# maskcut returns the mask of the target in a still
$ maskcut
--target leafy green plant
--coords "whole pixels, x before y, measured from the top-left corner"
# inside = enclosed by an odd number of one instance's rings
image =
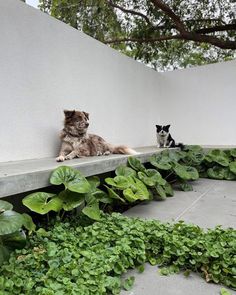
[[[98,177],[91,177],[87,179],[83,176],[81,172],[70,167],[65,166],[61,166],[54,170],[50,178],[50,183],[56,185],[64,185],[64,189],[58,194],[54,194],[43,192],[39,192],[33,193],[25,197],[22,202],[27,207],[31,210],[37,213],[42,215],[47,214],[52,211],[57,212],[59,216],[63,216],[65,211],[70,211],[80,206],[83,206],[82,212],[90,218],[96,220],[100,220],[100,215],[99,202],[106,204],[112,202],[111,201],[107,194],[103,191],[98,188],[100,181]]]
[[[6,201],[0,200],[0,264],[5,260],[9,258],[11,250],[24,248],[26,244],[26,237],[25,233],[22,228],[24,226],[27,230],[31,231],[35,230],[35,226],[30,216],[26,214],[21,214],[16,212],[12,210],[13,208],[12,204]]]
[[[127,203],[133,203],[137,201],[150,200],[155,196],[159,196],[159,198],[164,199],[168,196],[173,196],[173,190],[171,186],[162,176],[156,169],[148,169],[142,164],[140,160],[134,157],[128,157],[128,163],[129,167],[122,165],[118,167],[115,171],[116,176],[113,178],[109,178],[111,177],[105,179],[107,189],[110,197],[120,202]]]
[[[109,194],[111,198],[119,200],[124,203],[127,202],[131,203],[136,201],[139,200],[148,200],[149,198],[149,193],[144,183],[137,178],[133,176],[126,176],[128,177],[118,175],[113,178],[106,178],[105,181],[107,184],[111,186],[111,188],[110,188],[106,186],[108,189]]]
[[[232,295],[231,292],[230,292],[224,288],[222,288],[220,292],[220,295]]]
[[[167,176],[167,179],[171,177],[171,182],[179,182],[181,190],[192,190],[192,186],[187,182],[190,181],[195,180],[199,178],[199,174],[197,169],[193,166],[189,165],[194,163],[192,162],[199,163],[194,157],[195,154],[193,150],[189,152],[174,150],[167,150],[151,157],[149,161],[159,172],[163,174],[163,177]],[[198,155],[196,159],[199,159]]]
[[[235,262],[236,232],[233,228],[225,229],[218,227],[206,231],[195,225],[188,225],[181,221],[177,223],[165,223],[155,220],[144,220],[136,218],[128,218],[114,212],[112,215],[102,214],[100,222],[95,222],[91,225],[80,226],[86,216],[64,220],[63,224],[59,222],[47,230],[40,229],[31,235],[29,243],[26,248],[11,253],[9,263],[3,263],[0,267],[0,289],[3,294],[45,295],[52,294],[77,294],[86,295],[94,294],[98,295],[113,294],[119,294],[122,287],[129,291],[134,282],[133,276],[123,280],[121,275],[129,269],[136,268],[142,272],[144,268],[144,263],[148,262],[161,267],[161,273],[167,275],[173,273],[177,273],[181,270],[185,271],[186,276],[191,271],[201,274],[207,282],[221,283],[232,289],[236,289],[235,276]]]
[[[217,149],[210,150],[205,152],[202,147],[194,145],[193,146],[185,146],[183,151],[173,150],[166,150],[158,154],[154,155],[150,158],[150,163],[161,173],[162,177],[171,182],[177,182],[180,184],[180,188],[185,191],[189,191],[193,189],[190,182],[196,180],[200,177],[205,177],[215,179],[224,180],[236,180],[236,149],[223,150]]]
[[[214,179],[224,180],[236,180],[236,164],[235,149],[223,150],[215,149],[210,151],[206,154],[202,163],[202,168],[203,166],[202,173],[203,171],[202,176],[207,177]]]

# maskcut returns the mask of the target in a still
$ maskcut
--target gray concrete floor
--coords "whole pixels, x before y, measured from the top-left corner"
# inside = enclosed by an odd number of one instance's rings
[[[236,181],[222,181],[201,179],[193,183],[194,190],[190,192],[175,191],[175,196],[164,201],[153,201],[149,203],[136,206],[126,212],[125,215],[132,217],[139,217],[147,219],[158,219],[164,221],[174,221],[183,220],[189,223],[193,223],[205,228],[210,228],[220,224],[224,227],[236,227]],[[198,274],[191,273],[188,278],[181,274],[166,276],[161,276],[158,272],[158,267],[146,264],[144,273],[140,274],[135,270],[127,272],[126,276],[135,275],[135,284],[131,291],[122,291],[121,295],[212,295],[220,294],[220,291],[223,286],[205,282]],[[236,291],[229,290],[232,295],[236,295]]]

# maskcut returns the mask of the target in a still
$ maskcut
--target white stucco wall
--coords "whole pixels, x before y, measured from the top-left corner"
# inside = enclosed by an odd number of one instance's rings
[[[110,142],[116,144],[126,144],[133,147],[151,145],[156,144],[155,129],[155,124],[172,124],[172,133],[177,140],[189,144],[236,144],[236,118],[235,114],[236,106],[236,61],[165,73],[158,73],[113,50],[97,41],[50,17],[18,0],[0,0],[0,34],[1,38],[0,59],[0,162],[56,156],[59,148],[58,132],[62,128],[63,114],[63,109],[77,109],[86,111],[90,113],[90,132],[101,135]]]
[[[158,92],[158,81],[156,72],[113,50],[82,33],[27,5],[18,0],[0,0],[0,34],[1,38],[0,59],[0,162],[25,159],[56,156],[59,147],[58,132],[62,128],[63,114],[63,109],[77,109],[86,111],[90,113],[90,132],[99,134],[108,141],[115,144],[126,144],[133,147],[155,144],[154,122],[159,121],[157,103],[160,98]]]
[[[172,131],[178,141],[190,144],[221,145],[236,145],[236,60],[228,62],[220,63],[183,70],[179,70],[171,72],[162,73],[158,80],[161,85],[161,121],[164,123],[172,123]]]

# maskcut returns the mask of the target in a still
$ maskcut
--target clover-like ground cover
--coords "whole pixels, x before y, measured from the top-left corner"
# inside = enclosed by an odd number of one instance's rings
[[[208,281],[223,284],[235,290],[236,286],[235,276],[236,272],[236,230],[231,228],[225,229],[218,227],[206,231],[195,225],[190,225],[183,222],[173,223],[165,223],[155,220],[145,220],[125,217],[117,213],[111,215],[102,214],[101,221],[82,226],[83,217],[63,222],[58,222],[48,230],[40,229],[30,236],[27,248],[12,252],[9,262],[4,262],[0,269],[0,295],[22,294],[59,295],[67,294],[86,295],[119,294],[122,287],[126,289],[131,288],[134,281],[133,276],[122,282],[122,274],[131,268],[137,268],[142,271],[144,262],[149,262],[153,265],[160,265],[164,267],[161,272],[165,274],[184,270],[186,274],[190,271],[198,272]]]

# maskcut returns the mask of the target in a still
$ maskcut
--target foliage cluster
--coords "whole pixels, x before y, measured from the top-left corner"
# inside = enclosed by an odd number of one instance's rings
[[[50,183],[54,185],[63,185],[64,189],[58,194],[54,194],[43,192],[39,192],[33,193],[29,195],[23,199],[23,204],[31,210],[37,213],[42,215],[47,214],[52,211],[57,212],[59,216],[63,216],[66,211],[70,211],[78,207],[83,207],[82,212],[90,218],[98,221],[100,218],[99,202],[107,204],[111,202],[111,200],[105,192],[98,188],[100,181],[98,177],[94,176],[86,179],[81,172],[77,170],[70,167],[65,166],[61,166],[54,170],[50,178]]]
[[[50,179],[50,183],[56,185],[63,185],[64,189],[58,194],[52,194],[44,192],[39,192],[31,194],[23,199],[23,204],[33,211],[40,214],[46,214],[52,211],[57,212],[59,216],[64,215],[65,211],[70,211],[78,207],[82,207],[82,212],[90,218],[96,220],[100,220],[100,208],[105,208],[108,204],[112,209],[116,204],[121,205],[135,204],[142,201],[149,201],[154,198],[164,199],[169,196],[173,196],[174,192],[171,184],[178,183],[183,191],[192,191],[191,181],[198,180],[199,176],[219,179],[236,180],[236,149],[226,150],[212,150],[206,153],[203,150],[200,146],[186,146],[183,151],[177,150],[166,150],[152,156],[145,165],[140,162],[140,160],[134,157],[128,157],[127,166],[123,165],[119,166],[115,171],[115,176],[106,178],[103,187],[99,178],[95,176],[86,179],[79,171],[67,166],[60,166],[53,172]]]
[[[228,180],[236,180],[236,149],[227,150],[223,151],[223,150],[216,149],[208,152],[204,158],[204,160],[202,164],[202,169],[203,173],[201,175],[204,177],[210,177],[208,178],[223,180],[223,179]]]
[[[184,0],[153,0],[149,1],[145,0],[118,0],[114,1],[110,0],[40,0],[40,9],[43,11],[102,42],[108,44],[114,48],[121,51],[127,55],[145,63],[153,68],[162,70],[188,67],[192,65],[198,65],[225,60],[233,59],[235,56],[235,50],[230,50],[229,48],[235,49],[235,0],[227,0],[223,1],[213,0],[200,1],[196,0],[188,1]]]
[[[25,247],[26,243],[26,235],[23,229],[23,227],[30,232],[34,230],[35,226],[30,216],[26,213],[21,214],[12,210],[13,208],[12,204],[6,201],[0,200],[0,266],[3,261],[8,259],[12,250],[16,249],[20,249]]]
[[[159,154],[152,156],[150,160],[151,164],[156,167],[163,176],[166,175],[165,171],[170,172],[169,177],[175,178],[173,179],[181,183],[180,187],[184,190],[192,190],[191,184],[186,182],[189,181],[195,180],[200,177],[215,179],[236,180],[236,149],[232,149],[224,150],[216,149],[210,150],[206,152],[199,146],[185,146],[184,150],[180,151],[166,150]]]
[[[55,194],[44,192],[37,192],[29,195],[23,199],[23,204],[31,210],[42,215],[47,214],[52,211],[57,212],[59,216],[63,216],[66,211],[70,211],[78,207],[82,207],[82,212],[90,218],[96,220],[100,220],[100,214],[101,202],[105,207],[108,203],[112,206],[115,204],[126,204],[152,200],[153,196],[157,196],[161,199],[165,199],[168,196],[173,196],[173,190],[171,184],[163,178],[161,173],[168,171],[167,179],[172,175],[176,175],[178,180],[182,182],[181,187],[189,190],[190,186],[186,180],[194,180],[199,177],[198,172],[194,167],[184,165],[178,161],[186,157],[192,152],[172,151],[165,151],[155,156],[150,159],[150,163],[156,167],[146,168],[151,164],[143,165],[136,157],[128,157],[128,166],[122,165],[118,167],[115,171],[116,176],[112,178],[110,177],[106,178],[103,189],[99,188],[100,184],[100,180],[97,176],[90,177],[86,179],[81,172],[70,167],[65,166],[61,166],[54,170],[50,178],[50,183],[54,185],[64,186],[63,190],[59,194]]]
[[[128,163],[129,167],[123,165],[118,167],[115,171],[116,176],[113,178],[106,178],[105,181],[108,186],[106,186],[110,196],[112,197],[116,195],[117,199],[121,200],[123,202],[128,202],[132,203],[138,201],[143,201],[152,200],[153,196],[158,196],[162,199],[165,199],[167,195],[169,196],[173,196],[173,191],[171,186],[162,176],[156,169],[147,169],[137,158],[133,157],[128,157]]]
[[[101,209],[108,205],[114,209],[114,205],[133,205],[139,202],[152,200],[155,195],[160,199],[164,199],[168,196],[173,196],[173,190],[171,184],[176,182],[180,184],[180,188],[187,191],[192,189],[190,182],[201,177],[232,180],[236,180],[236,149],[226,150],[210,150],[206,154],[200,146],[187,146],[182,150],[166,150],[151,157],[149,162],[144,165],[135,157],[128,158],[127,166],[121,165],[115,171],[115,176],[106,178],[102,187],[99,178],[95,176],[86,178],[79,171],[62,165],[51,174],[50,183],[64,188],[57,195],[44,192],[33,193],[23,199],[23,204],[36,213],[44,215],[53,211],[57,213],[56,224],[48,225],[48,232],[41,228],[30,236],[26,247],[26,236],[22,226],[30,232],[35,231],[35,226],[29,215],[15,212],[11,204],[0,200],[0,263],[9,258],[12,251],[16,249],[21,249],[13,252],[8,264],[5,262],[0,270],[0,287],[4,295],[21,294],[30,294],[33,288],[37,294],[47,295],[54,294],[105,294],[109,292],[113,294],[119,294],[121,287],[129,289],[134,281],[133,276],[124,281],[121,276],[127,269],[137,267],[141,271],[145,262],[149,262],[154,265],[162,266],[161,273],[166,274],[183,270],[187,273],[191,270],[201,273],[207,281],[222,283],[231,288],[236,288],[235,281],[236,271],[235,267],[236,233],[233,229],[224,230],[219,227],[205,232],[195,225],[187,225],[182,222],[175,224],[165,224],[158,221],[142,221],[138,219],[129,219],[116,214],[109,216],[102,213]],[[66,223],[61,223],[65,212],[74,210],[79,207],[83,214],[75,216],[71,214],[66,217]],[[82,225],[85,219],[99,221],[89,226]]]
[[[221,283],[235,290],[236,260],[235,254],[236,246],[236,231],[232,229],[223,229],[219,227],[205,231],[197,226],[193,225],[188,225],[183,222],[179,222],[175,224],[165,223],[154,220],[144,220],[124,217],[116,212],[111,215],[102,214],[101,221],[87,226],[81,226],[81,220],[77,219],[57,224],[47,231],[40,229],[32,235],[26,248],[12,253],[9,262],[2,265],[0,269],[0,289],[3,295],[23,294],[30,295],[34,289],[34,294],[47,295],[79,294],[86,295],[119,294],[122,287],[130,289],[134,281],[133,276],[125,280],[122,276],[129,268],[137,268],[143,272],[145,262],[161,266],[161,274],[167,274],[184,270],[186,275],[191,271],[199,273],[209,282]]]

